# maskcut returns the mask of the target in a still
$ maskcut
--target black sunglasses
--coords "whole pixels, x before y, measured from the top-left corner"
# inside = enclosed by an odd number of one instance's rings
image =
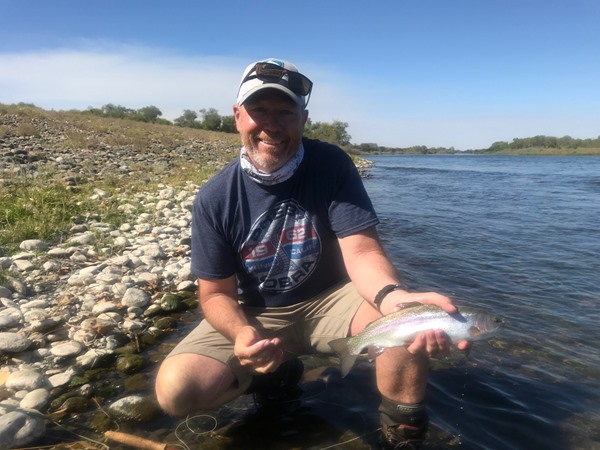
[[[242,81],[242,84],[249,79],[256,78],[262,81],[278,83],[284,85],[287,83],[287,87],[295,94],[299,96],[308,96],[312,90],[313,82],[305,76],[297,72],[291,71],[276,64],[265,62],[259,62],[254,67]],[[287,75],[287,81],[283,77]]]

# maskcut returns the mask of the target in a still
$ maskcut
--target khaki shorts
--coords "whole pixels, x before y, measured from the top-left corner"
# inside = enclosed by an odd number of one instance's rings
[[[359,307],[364,300],[357,291],[352,283],[348,282],[335,287],[310,300],[286,307],[260,308],[245,307],[244,310],[250,324],[258,329],[264,338],[280,337],[286,359],[313,353],[332,354],[332,350],[328,343],[334,339],[349,336],[351,322]],[[210,325],[205,319],[177,345],[168,356],[189,353],[207,356],[222,362],[230,367],[238,380],[239,386],[244,386],[250,383],[252,374],[242,368],[233,354],[233,344]]]

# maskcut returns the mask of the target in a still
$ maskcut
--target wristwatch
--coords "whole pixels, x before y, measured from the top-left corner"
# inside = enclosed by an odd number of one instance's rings
[[[385,297],[386,296],[390,293],[396,290],[402,289],[402,286],[398,284],[390,284],[385,286],[379,291],[375,297],[374,302],[375,305],[380,312],[381,312],[380,307],[381,303]]]

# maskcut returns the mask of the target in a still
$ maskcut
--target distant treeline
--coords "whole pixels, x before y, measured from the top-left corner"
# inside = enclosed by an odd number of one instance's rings
[[[357,145],[351,145],[351,151],[363,154],[441,154],[456,153],[455,148],[418,146],[413,146],[404,148],[379,146],[379,145],[372,143],[365,143]]]
[[[578,139],[568,136],[558,137],[538,135],[533,137],[523,138],[515,138],[510,142],[500,141],[493,143],[488,149],[482,149],[462,151],[458,151],[453,147],[437,147],[415,146],[403,148],[384,147],[371,143],[356,145],[352,145],[351,149],[359,153],[372,154],[438,154],[471,153],[499,153],[530,149],[600,149],[600,136],[595,139]]]
[[[144,122],[171,125],[216,131],[229,132],[236,132],[234,116],[220,116],[215,108],[201,109],[197,112],[192,110],[185,109],[182,115],[178,117],[172,122],[166,119],[162,118],[162,112],[157,106],[147,106],[136,110],[119,105],[107,104],[99,108],[89,107],[84,113],[105,117],[113,118],[134,120]]]
[[[182,115],[171,121],[162,118],[162,112],[155,106],[147,106],[136,110],[119,105],[107,104],[99,108],[89,107],[84,113],[105,117],[134,120],[144,122],[153,123],[232,133],[237,133],[234,115],[221,116],[215,108],[199,109],[197,112],[189,109],[184,110]],[[348,123],[335,120],[331,123],[321,122],[312,122],[309,118],[305,127],[304,135],[308,137],[334,143],[344,147],[350,146],[351,137],[347,131]]]
[[[522,138],[515,138],[511,142],[499,141],[492,144],[489,148],[484,151],[489,152],[500,152],[508,150],[512,150],[534,148],[557,149],[593,148],[600,148],[600,136],[595,139],[577,139],[569,136],[557,137],[539,135],[534,137]]]

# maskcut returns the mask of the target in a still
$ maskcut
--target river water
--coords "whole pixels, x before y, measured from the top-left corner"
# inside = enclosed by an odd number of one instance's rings
[[[438,291],[452,297],[456,304],[484,307],[505,318],[507,326],[494,340],[475,344],[468,362],[432,371],[427,404],[434,422],[460,437],[460,448],[487,449],[595,449],[600,448],[600,265],[600,157],[536,157],[453,155],[419,156],[380,156],[369,158],[376,164],[365,184],[381,220],[380,233],[391,258],[402,274],[409,289]]]

